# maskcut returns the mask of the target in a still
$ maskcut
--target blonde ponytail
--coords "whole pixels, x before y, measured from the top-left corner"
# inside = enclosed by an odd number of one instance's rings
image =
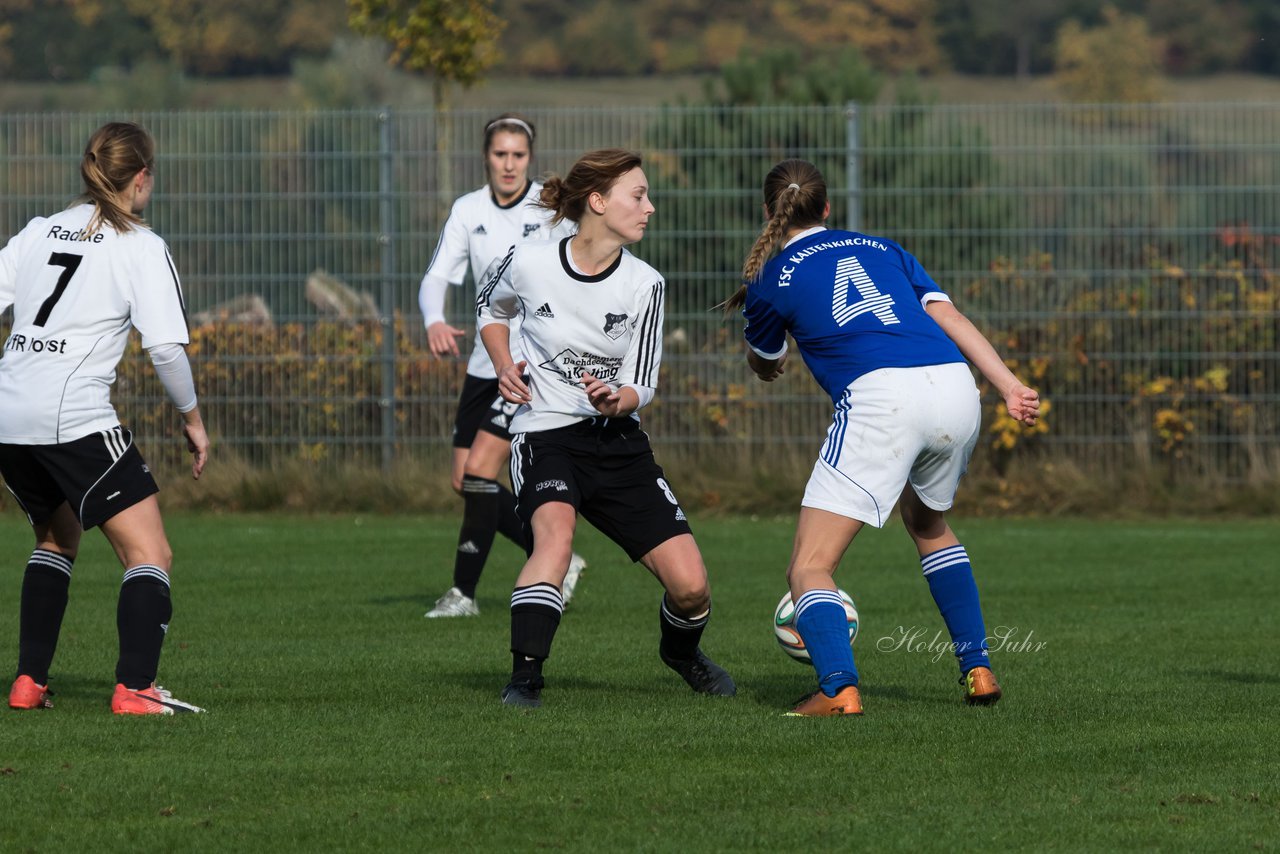
[[[110,224],[117,232],[124,233],[143,222],[142,218],[122,205],[119,198],[139,171],[153,168],[155,152],[154,142],[148,132],[137,124],[125,122],[113,122],[102,126],[90,137],[81,160],[80,171],[84,186],[84,199],[95,206],[96,210],[87,228],[92,235],[105,223]]]

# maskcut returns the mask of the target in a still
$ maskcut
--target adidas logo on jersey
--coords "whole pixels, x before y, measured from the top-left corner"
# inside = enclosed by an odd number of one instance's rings
[[[549,303],[545,303],[535,311],[535,315],[539,317],[550,318],[554,318],[555,315],[551,309]]]
[[[480,223],[472,232],[473,234],[478,235],[486,235],[487,231],[484,225]]]

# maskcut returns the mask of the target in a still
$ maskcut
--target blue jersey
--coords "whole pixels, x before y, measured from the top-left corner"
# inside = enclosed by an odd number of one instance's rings
[[[836,402],[849,384],[862,375],[882,368],[927,366],[965,361],[958,348],[924,309],[925,298],[948,300],[914,257],[891,240],[840,230],[817,229],[799,236],[764,266],[759,280],[748,285],[744,310],[747,343],[763,358],[777,358],[786,350],[786,334],[790,331],[813,377]]]

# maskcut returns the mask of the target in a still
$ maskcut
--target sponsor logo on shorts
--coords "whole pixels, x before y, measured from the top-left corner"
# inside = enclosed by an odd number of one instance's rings
[[[470,540],[458,545],[458,552],[470,554],[478,554],[479,550],[475,543]]]
[[[549,489],[553,489],[559,492],[567,492],[569,489],[565,481],[557,479],[550,479],[538,483],[535,488],[535,491],[543,491]]]
[[[145,474],[146,473],[150,474],[149,464],[143,464],[142,466],[142,470]]]
[[[686,516],[682,508],[677,508],[675,516],[675,521],[687,521]]]

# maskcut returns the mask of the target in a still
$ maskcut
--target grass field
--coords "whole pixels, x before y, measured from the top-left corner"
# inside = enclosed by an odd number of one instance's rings
[[[91,535],[79,559],[52,684],[54,710],[4,714],[0,732],[1,850],[790,850],[1277,850],[1280,824],[1280,621],[1275,617],[1280,526],[1267,522],[1183,521],[1145,522],[959,520],[955,525],[975,559],[990,629],[1012,629],[993,658],[1006,698],[990,710],[964,707],[949,654],[894,647],[905,631],[926,646],[941,626],[905,534],[898,529],[863,534],[839,577],[858,602],[863,622],[857,645],[867,714],[861,719],[790,719],[778,714],[811,686],[811,674],[776,650],[768,625],[790,544],[790,518],[694,520],[712,575],[716,612],[703,646],[739,680],[736,699],[696,697],[656,659],[658,585],[592,530],[584,530],[578,546],[591,563],[558,635],[540,711],[517,711],[497,702],[509,666],[506,600],[521,556],[501,543],[480,589],[480,619],[425,622],[421,613],[446,585],[456,523],[451,518],[173,515],[168,524],[176,548],[175,615],[161,667],[161,682],[210,713],[165,719],[117,719],[107,712],[115,653],[114,600],[120,573],[100,536]],[[0,599],[0,636],[13,656],[20,574],[29,536],[16,512],[0,515],[6,581]]]

